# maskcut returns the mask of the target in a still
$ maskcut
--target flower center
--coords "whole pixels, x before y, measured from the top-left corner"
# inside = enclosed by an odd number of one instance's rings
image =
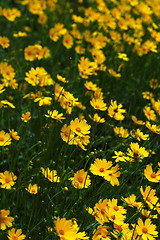
[[[51,175],[49,173],[48,178],[51,179]]]
[[[114,210],[117,211],[119,210],[118,206],[114,206]]]
[[[33,194],[34,193],[37,191],[34,189],[31,190]]]
[[[154,173],[152,173],[151,176],[151,178],[156,178],[156,174]]]
[[[18,237],[15,235],[13,235],[13,240],[18,240]]]
[[[105,209],[101,209],[101,214],[104,214],[105,213]]]
[[[78,180],[81,184],[83,182],[83,178],[82,177],[78,177]]]
[[[5,182],[8,183],[10,182],[10,178],[5,178]]]
[[[99,172],[100,170],[100,172],[104,172],[104,168],[100,168]]]
[[[81,130],[78,126],[76,129],[77,132],[81,132]]]
[[[4,138],[2,137],[0,137],[0,142],[4,142]]]
[[[99,109],[99,105],[95,105],[95,108]]]
[[[8,216],[1,216],[0,221],[2,222],[0,223],[5,223],[5,221],[7,217]]]
[[[60,229],[62,230],[59,230],[59,233],[62,235],[64,235],[64,230]]]
[[[32,54],[32,52],[30,51],[28,51],[28,55],[31,56]]]
[[[142,230],[143,233],[147,233],[148,231],[148,230],[145,226]]]
[[[65,131],[64,134],[67,138],[69,136],[69,132],[67,131]]]
[[[115,220],[115,215],[113,215],[112,214],[111,219]]]
[[[149,197],[148,196],[146,200],[149,202],[151,201],[151,198]]]

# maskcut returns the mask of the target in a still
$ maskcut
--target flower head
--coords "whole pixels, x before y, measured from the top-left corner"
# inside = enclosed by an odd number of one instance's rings
[[[89,113],[89,117],[95,122],[100,123],[104,123],[105,121],[105,119],[100,117],[96,112],[93,117],[92,119],[92,117]]]
[[[18,140],[20,139],[20,136],[18,136],[18,132],[14,131],[14,129],[10,130],[9,131],[13,139]]]
[[[85,119],[79,120],[77,117],[74,121],[73,119],[70,124],[71,130],[79,136],[82,137],[85,135],[90,133],[90,130],[91,126],[87,124],[87,121]]]
[[[17,229],[17,232],[14,227],[13,229],[12,227],[12,229],[8,231],[8,239],[11,240],[21,240],[25,239],[26,235],[22,234],[22,230],[21,229]]]
[[[15,176],[13,172],[5,171],[4,173],[0,173],[0,183],[1,183],[0,187],[3,188],[9,189],[14,185],[17,178],[17,176]]]
[[[90,176],[86,174],[88,173],[86,172],[82,169],[78,171],[74,174],[74,177],[70,177],[72,178],[68,179],[72,181],[72,185],[76,188],[80,188],[78,189],[84,188],[88,188],[88,187],[91,183]]]
[[[61,240],[72,240],[70,239],[74,240],[83,239],[88,239],[88,238],[85,234],[84,232],[78,232],[79,230],[79,228],[76,222],[71,220],[67,220],[66,218],[61,218],[60,220],[59,216],[55,222],[54,220],[55,225],[55,229],[57,233]]]
[[[31,113],[29,112],[24,113],[26,114],[23,113],[21,119],[23,120],[21,121],[28,122],[31,118]]]
[[[57,171],[56,170],[52,170],[52,172],[48,167],[47,169],[41,168],[42,172],[42,173],[45,177],[46,178],[50,181],[53,182],[60,182],[60,179],[57,175]]]
[[[64,116],[63,118],[63,113],[58,113],[58,111],[57,110],[53,110],[53,111],[48,110],[46,115],[44,116],[46,117],[54,119],[59,121],[62,122],[61,120],[66,118]]]
[[[37,184],[31,185],[30,183],[27,189],[26,187],[25,190],[26,190],[31,194],[37,194],[37,193],[40,188],[40,187],[37,186]]]
[[[152,224],[151,219],[146,219],[144,223],[143,222],[141,218],[139,218],[138,221],[138,225],[136,226],[136,230],[138,235],[141,236],[142,240],[151,240],[155,239],[152,237],[158,237],[158,232],[156,230],[156,225],[154,225]]]
[[[105,160],[107,159],[102,159],[96,158],[93,164],[91,164],[90,170],[94,175],[98,175],[104,177],[106,173],[106,171],[112,167],[112,162],[110,161]]]
[[[152,166],[148,164],[146,167],[145,171],[144,169],[144,174],[147,179],[151,182],[156,182],[156,183],[160,182],[160,169],[156,172],[158,173],[153,172]]]
[[[155,189],[151,189],[151,187],[149,186],[146,187],[144,191],[142,186],[141,185],[140,191],[143,197],[144,201],[148,204],[151,209],[153,209],[154,205],[158,202],[158,197],[154,194],[156,194],[156,190]]]
[[[12,140],[9,133],[5,133],[2,129],[2,131],[0,131],[0,146],[5,146],[10,145]]]
[[[5,230],[7,225],[7,227],[12,227],[12,223],[14,220],[14,218],[13,217],[9,217],[7,216],[11,213],[9,212],[11,211],[3,209],[1,210],[0,211],[0,228],[1,230]]]
[[[92,101],[91,99],[90,103],[94,109],[102,111],[106,111],[107,107],[105,101],[104,103],[103,99],[99,98],[98,99],[92,98]]]
[[[0,45],[4,48],[8,48],[10,46],[10,42],[8,38],[6,37],[1,37],[0,35]]]

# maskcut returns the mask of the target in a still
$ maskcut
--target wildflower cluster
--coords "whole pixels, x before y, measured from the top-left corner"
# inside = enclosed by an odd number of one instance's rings
[[[160,83],[159,74],[160,64],[159,60],[160,44],[160,7],[159,0],[79,0],[75,1],[61,0],[25,0],[11,1],[0,0],[0,7],[0,113],[0,239],[8,240],[39,239],[75,240],[86,239],[99,240],[103,239],[110,240],[155,240],[160,238],[160,226],[159,222],[160,208],[160,158],[159,136],[160,132]]]

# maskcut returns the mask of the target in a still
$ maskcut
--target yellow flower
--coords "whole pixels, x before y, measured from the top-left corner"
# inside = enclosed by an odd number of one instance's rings
[[[80,141],[83,145],[88,145],[90,142],[89,138],[90,140],[90,136],[88,135],[84,135],[81,137],[79,137]]]
[[[65,77],[60,76],[62,75],[57,74],[57,79],[62,82],[67,83],[68,83],[68,82]]]
[[[63,38],[63,45],[68,49],[70,49],[73,45],[73,37],[68,33],[66,33]]]
[[[10,130],[9,128],[9,131],[13,139],[14,137],[15,140],[19,140],[20,138],[20,136],[18,136],[18,132],[14,131],[14,129]]]
[[[77,232],[79,231],[79,227],[78,227],[77,223],[74,222],[76,221],[68,220],[65,218],[61,218],[61,220],[58,216],[57,220],[54,221],[55,227],[55,229],[57,233],[61,240],[73,240],[84,239],[88,239],[88,236],[87,238],[84,232]]]
[[[31,113],[29,112],[24,113],[26,114],[23,113],[21,119],[23,120],[21,121],[28,122],[31,118]]]
[[[60,182],[60,179],[57,175],[57,171],[56,170],[52,170],[52,172],[48,167],[47,169],[41,168],[42,173],[45,177],[46,178],[50,181],[53,182]]]
[[[145,188],[145,191],[143,191],[143,187],[141,185],[140,191],[143,197],[144,201],[148,204],[151,209],[153,209],[154,205],[158,202],[158,198],[159,197],[155,196],[156,190],[150,188],[152,187],[148,186]]]
[[[120,175],[121,174],[119,170],[118,172],[118,166],[119,168],[118,163],[117,165],[113,167],[109,170],[106,171],[104,178],[105,180],[109,181],[112,186],[116,186],[115,185],[119,186],[119,183],[118,178]]]
[[[119,127],[115,127],[114,129],[114,132],[118,135],[120,136],[118,137],[127,138],[129,135],[128,130],[123,128],[123,126]]]
[[[127,203],[128,205],[129,206],[133,208],[134,207],[140,208],[139,207],[143,204],[140,202],[136,202],[136,196],[133,194],[128,197],[127,198],[121,197],[121,200]]]
[[[29,1],[29,6],[28,7],[29,11],[33,14],[39,14],[37,15],[43,14],[43,10],[47,9],[46,8],[46,3],[41,1],[36,1],[38,0],[34,1]]]
[[[141,239],[144,240],[152,240],[156,239],[153,237],[158,237],[158,231],[156,231],[156,225],[153,225],[151,221],[151,219],[146,219],[144,223],[143,222],[141,218],[139,218],[138,221],[138,225],[136,226],[136,230],[139,236],[141,236]]]
[[[24,52],[25,60],[30,61],[34,61],[36,57],[35,52],[35,47],[31,45],[30,45],[24,49]]]
[[[59,114],[57,110],[51,111],[49,110],[47,111],[48,115],[46,113],[45,117],[51,118],[59,121],[62,122],[61,120],[66,118],[64,116],[63,118],[63,113],[61,113]]]
[[[160,134],[160,126],[155,125],[151,125],[149,121],[146,122],[146,127],[153,132],[157,134]]]
[[[64,27],[64,24],[58,23],[56,24],[55,24],[54,28],[51,28],[49,32],[50,38],[55,42],[57,42],[60,36],[64,35],[64,33],[65,35],[67,31]]]
[[[127,161],[127,157],[125,156],[123,152],[120,151],[116,152],[118,151],[114,151],[115,155],[115,156],[111,157],[116,159],[115,162],[120,162],[118,161],[126,162]]]
[[[2,100],[1,102],[0,100],[0,104],[2,104],[2,106],[7,107],[8,106],[14,109],[15,107],[13,104],[6,100]]]
[[[113,69],[108,69],[108,71],[112,76],[120,78],[118,77],[121,77],[121,74],[120,73],[116,73]]]
[[[153,111],[155,110],[151,110],[151,108],[146,106],[146,108],[145,106],[143,110],[144,112],[144,113],[148,120],[157,121],[155,112]]]
[[[110,240],[111,238],[110,239],[109,234],[110,234],[106,227],[104,227],[101,225],[100,225],[97,227],[98,228],[93,231],[93,235],[92,240],[97,240],[101,239]]]
[[[3,48],[7,48],[11,45],[10,44],[9,42],[10,42],[8,38],[6,37],[1,37],[0,35],[0,44]]]
[[[0,94],[6,90],[5,88],[4,90],[4,85],[2,84],[0,84]]]
[[[62,128],[61,131],[60,136],[61,134],[61,137],[63,140],[64,141],[70,145],[75,144],[75,137],[73,132],[70,127],[69,125],[68,127],[66,123]]]
[[[0,173],[0,183],[1,183],[0,187],[3,188],[9,189],[14,185],[17,178],[17,176],[15,176],[13,172],[5,171],[4,173]]]
[[[125,118],[122,114],[122,113],[126,113],[126,110],[121,108],[124,106],[122,104],[118,104],[117,106],[117,101],[115,100],[114,102],[111,98],[111,104],[108,109],[108,115],[112,118],[116,119],[117,120],[123,120]]]
[[[78,99],[79,98],[76,98],[73,96],[74,95],[69,92],[65,91],[63,93],[64,98],[67,103],[67,107],[73,107],[78,105],[79,104]]]
[[[47,21],[47,15],[43,13],[41,14],[39,14],[38,20],[38,24],[39,23],[43,25],[45,25]]]
[[[80,188],[78,189],[84,188],[88,188],[88,187],[91,183],[90,176],[86,174],[88,173],[86,172],[82,169],[78,171],[74,174],[74,177],[70,177],[72,178],[68,179],[72,181],[72,185],[76,188]]]
[[[144,133],[139,130],[141,129],[134,130],[133,128],[133,131],[132,129],[130,133],[132,137],[135,137],[139,140],[137,141],[144,140],[149,140],[149,134],[142,134]]]
[[[151,80],[150,81],[150,87],[153,89],[159,88],[160,86],[157,79],[153,79]]]
[[[32,67],[29,72],[26,72],[26,76],[27,76],[25,79],[27,82],[33,86],[39,85],[41,87],[49,85],[53,85],[54,83],[53,79],[51,77],[46,70],[42,67],[36,67],[36,69]],[[34,47],[35,49],[35,46]],[[37,48],[38,50],[38,47]],[[38,52],[37,53],[38,55]]]
[[[7,210],[2,209],[1,211],[0,209],[0,228],[1,230],[5,230],[7,225],[7,227],[12,227],[12,223],[14,220],[14,218],[13,217],[9,217],[7,216],[11,213],[9,212],[11,211]]]
[[[124,61],[128,61],[129,60],[127,56],[127,54],[123,53],[118,53],[118,57],[119,59],[123,59]]]
[[[21,240],[25,239],[26,235],[22,234],[22,230],[21,229],[17,229],[17,231],[15,231],[15,228],[12,228],[12,229],[8,231],[8,236],[7,236],[9,240]]]
[[[146,167],[146,169],[144,169],[144,174],[147,179],[151,182],[155,182],[156,183],[160,182],[160,169],[156,172],[158,173],[153,172],[152,166],[148,164]]]
[[[15,72],[13,67],[6,62],[1,62],[0,65],[0,71],[4,79],[6,79],[10,80],[14,78],[15,76]]]
[[[94,175],[98,175],[104,177],[106,173],[107,170],[112,167],[112,162],[110,161],[105,160],[107,159],[102,159],[96,158],[93,164],[91,164],[90,170]]]
[[[106,211],[107,216],[109,220],[113,222],[115,224],[119,225],[123,225],[124,223],[125,217],[122,213],[121,215],[121,212],[113,210],[112,208],[107,208]]]
[[[85,135],[89,134],[90,132],[90,130],[91,126],[87,124],[87,121],[85,119],[79,120],[77,117],[74,121],[73,119],[70,123],[70,126],[71,130],[79,136],[82,137]]]
[[[94,211],[90,208],[86,210],[95,217],[96,221],[97,221],[101,224],[105,224],[103,223],[108,222],[107,214],[106,214],[108,199],[103,199],[105,200],[100,199],[98,203],[96,203],[94,207]]]
[[[90,103],[93,107],[94,109],[102,111],[106,111],[107,107],[105,101],[104,103],[103,99],[99,98],[98,99],[92,98],[92,101],[91,99]]]
[[[26,187],[25,190],[26,190],[31,194],[37,194],[37,193],[40,188],[40,187],[37,186],[37,184],[31,185],[30,183],[27,189]]]
[[[90,81],[86,81],[84,85],[88,90],[95,91],[97,90],[97,85],[96,84],[92,84],[94,83]]]
[[[149,156],[149,152],[143,147],[140,147],[138,143],[133,143],[131,142],[130,146],[130,150],[128,147],[127,151],[127,155],[133,158],[134,157],[138,157],[144,159],[142,158],[147,157]]]
[[[121,206],[117,206],[117,202],[118,200],[114,198],[113,199],[109,199],[107,204],[109,208],[112,208],[112,210],[118,212],[118,211],[122,214],[126,214],[127,212],[128,211]]]
[[[94,47],[91,51],[94,61],[98,64],[102,64],[105,60],[106,59],[105,55],[104,55],[102,50],[96,49]]]
[[[156,101],[155,102],[154,98],[151,98],[151,100],[152,106],[156,112],[160,115],[160,100]]]
[[[5,133],[4,130],[1,130],[0,133],[0,146],[5,146],[10,145],[12,140],[9,133]]]
[[[39,97],[34,100],[34,102],[38,102],[39,100],[39,106],[45,105],[49,106],[47,105],[51,105],[52,98],[51,97],[47,97],[41,96],[43,97]]]
[[[94,75],[96,74],[95,71],[97,68],[97,63],[93,62],[90,62],[88,58],[81,57],[80,61],[78,65],[78,67],[81,77],[87,79],[88,77],[88,75]]]
[[[96,112],[93,117],[92,119],[92,117],[89,113],[89,117],[95,122],[100,123],[104,123],[105,121],[105,119],[100,117]]]
[[[20,17],[21,16],[21,12],[17,9],[16,8],[10,9],[12,8],[5,9],[4,7],[3,12],[3,16],[5,16],[7,20],[11,21],[12,23],[14,21],[16,17]]]
[[[139,5],[137,4],[139,3],[138,0],[129,0],[129,3],[133,6]]]
[[[67,220],[64,218],[60,219],[59,216],[55,222],[54,220],[55,226],[55,230],[56,230],[58,235],[60,238],[61,239],[67,239],[65,240],[74,239],[72,240],[76,239],[76,233],[77,233],[75,229],[74,230],[72,222],[71,220]]]
[[[27,35],[27,33],[26,32],[22,32],[20,31],[16,33],[13,33],[13,36],[17,38],[18,37],[26,37]]]
[[[153,98],[153,93],[152,93],[148,91],[144,92],[142,92],[143,98],[149,100]]]

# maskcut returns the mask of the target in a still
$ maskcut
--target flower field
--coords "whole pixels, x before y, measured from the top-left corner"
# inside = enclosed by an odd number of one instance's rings
[[[160,0],[0,0],[0,7],[0,185],[0,239],[7,240],[79,240],[83,239],[98,240],[160,240],[160,59]]]

